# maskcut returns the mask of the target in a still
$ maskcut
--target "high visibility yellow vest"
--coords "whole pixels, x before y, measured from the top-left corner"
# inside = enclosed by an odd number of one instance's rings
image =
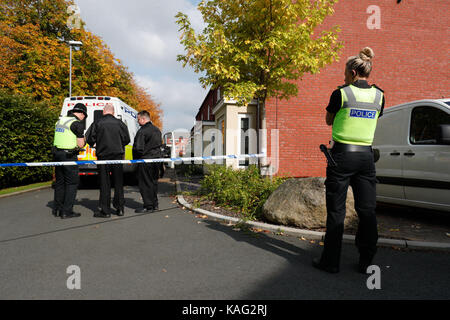
[[[74,117],[61,117],[55,126],[54,146],[60,149],[75,149],[77,146],[77,138],[75,134],[69,129],[72,123],[79,120]]]
[[[360,88],[350,85],[340,89],[342,97],[342,103],[341,108],[336,115],[333,124],[332,137],[334,141],[346,144],[363,145],[368,146],[372,145],[377,122],[381,109],[382,104],[383,92],[374,86],[370,88]]]

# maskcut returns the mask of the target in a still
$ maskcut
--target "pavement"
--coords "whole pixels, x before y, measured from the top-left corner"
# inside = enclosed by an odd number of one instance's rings
[[[422,215],[418,214],[418,210],[412,208],[398,207],[382,204],[378,204],[377,215],[380,237],[378,241],[378,246],[396,247],[400,248],[420,250],[439,250],[450,251],[450,228],[448,224],[450,220],[450,213],[437,212],[425,211]],[[181,193],[184,191],[192,191],[198,189],[199,184],[190,182],[188,179],[182,179],[176,178],[176,183],[178,195],[177,200],[183,206],[197,213],[208,216],[208,218],[233,224],[239,223],[244,224],[250,227],[288,235],[321,241],[324,240],[325,232],[321,232],[301,229],[293,227],[283,226],[259,222],[247,221],[199,208],[188,202]],[[354,243],[355,236],[350,234],[344,234],[343,238],[346,243]],[[444,220],[446,224],[439,223]],[[433,217],[430,215],[438,215]]]
[[[0,198],[0,299],[128,299],[173,300],[246,300],[351,299],[449,299],[450,279],[447,275],[450,264],[448,252],[429,250],[396,250],[380,247],[375,260],[381,271],[381,289],[371,290],[367,287],[368,276],[356,273],[357,253],[355,246],[344,244],[342,253],[341,272],[332,276],[311,267],[311,259],[319,255],[322,248],[317,240],[283,235],[279,232],[255,233],[231,226],[225,221],[214,221],[190,210],[180,208],[176,198],[175,181],[170,177],[160,180],[160,211],[149,214],[136,214],[133,210],[143,205],[136,186],[125,187],[125,216],[100,219],[92,217],[98,203],[98,189],[83,188],[78,191],[75,211],[82,214],[79,218],[62,220],[51,215],[53,190],[49,188]],[[80,288],[71,290],[67,285],[71,277],[70,266],[78,266],[81,272]]]

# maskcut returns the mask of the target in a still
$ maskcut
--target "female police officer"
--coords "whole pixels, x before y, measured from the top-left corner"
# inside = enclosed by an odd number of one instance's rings
[[[335,166],[328,165],[326,183],[327,221],[323,252],[321,258],[313,260],[313,267],[332,273],[339,272],[341,248],[344,225],[346,199],[348,186],[352,185],[355,201],[355,209],[359,218],[359,223],[355,241],[359,251],[359,272],[365,273],[375,254],[378,237],[377,224],[375,213],[376,203],[376,176],[373,152],[371,147],[376,127],[378,117],[382,115],[384,104],[383,91],[374,85],[369,85],[367,81],[372,68],[373,49],[366,47],[358,55],[348,58],[345,70],[345,85],[339,88],[332,93],[327,109],[326,120],[327,125],[332,125],[332,135],[333,139],[331,153],[337,165]]]

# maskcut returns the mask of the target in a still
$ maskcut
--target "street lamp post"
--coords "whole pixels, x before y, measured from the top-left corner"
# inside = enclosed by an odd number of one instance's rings
[[[82,42],[80,41],[70,41],[68,42],[70,49],[70,57],[69,76],[69,97],[73,96],[72,95],[72,87],[71,89],[72,83],[72,47],[78,47],[82,46]]]

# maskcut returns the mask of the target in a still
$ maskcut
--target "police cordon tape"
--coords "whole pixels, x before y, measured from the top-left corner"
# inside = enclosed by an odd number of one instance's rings
[[[34,167],[57,166],[78,166],[92,164],[98,165],[109,164],[140,164],[145,163],[176,162],[188,162],[197,161],[216,160],[233,159],[240,160],[250,158],[261,158],[266,157],[266,154],[248,154],[244,155],[233,155],[215,156],[197,157],[175,158],[164,158],[150,159],[128,160],[98,160],[76,161],[52,162],[21,163],[10,163],[0,164],[0,168],[15,167]]]

